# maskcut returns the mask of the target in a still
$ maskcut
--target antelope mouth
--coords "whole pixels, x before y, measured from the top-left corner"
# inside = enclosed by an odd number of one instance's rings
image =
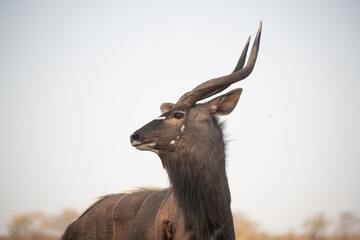
[[[153,150],[153,149],[156,145],[156,143],[152,142],[145,142],[145,143],[138,141],[132,141],[131,144],[139,150]]]

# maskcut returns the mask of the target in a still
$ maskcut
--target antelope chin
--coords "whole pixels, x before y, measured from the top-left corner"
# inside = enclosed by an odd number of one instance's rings
[[[134,141],[130,143],[139,150],[145,150],[152,151],[156,152],[156,150],[154,150],[154,148],[156,145],[157,144],[153,142],[143,143],[139,141]]]

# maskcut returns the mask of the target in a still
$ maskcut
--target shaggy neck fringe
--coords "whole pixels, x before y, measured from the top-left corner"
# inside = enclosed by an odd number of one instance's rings
[[[181,152],[171,153],[165,154],[162,158],[163,163],[168,173],[174,194],[178,203],[184,214],[185,222],[185,229],[193,233],[195,239],[207,239],[223,229],[223,225],[231,214],[230,207],[230,192],[225,170],[225,157],[224,144],[220,127],[216,124],[218,128],[217,134],[211,138],[201,138],[201,141],[194,141],[194,145],[187,148],[184,146],[180,147]]]

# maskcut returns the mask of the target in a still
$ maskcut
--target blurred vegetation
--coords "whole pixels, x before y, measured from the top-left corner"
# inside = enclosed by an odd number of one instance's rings
[[[279,235],[272,235],[262,231],[257,223],[251,220],[244,214],[237,212],[233,214],[236,240],[360,240],[360,218],[353,213],[349,212],[342,213],[337,219],[333,220],[328,219],[322,212],[309,217],[304,221],[302,234],[297,234],[290,232]],[[60,214],[50,216],[40,212],[30,212],[14,216],[8,225],[8,236],[0,237],[0,240],[52,240],[59,239],[62,234],[68,225],[76,219],[79,215],[76,211],[69,209],[65,209]]]
[[[349,212],[344,212],[335,220],[328,219],[323,213],[319,213],[306,219],[303,224],[303,234],[295,234],[294,231],[279,235],[269,234],[263,231],[261,231],[257,223],[251,220],[243,214],[239,213],[233,213],[236,240],[360,240],[360,218],[353,213]]]
[[[41,212],[28,212],[23,214],[15,215],[12,219],[8,225],[8,229],[9,237],[0,237],[0,240],[53,240],[58,239],[63,233],[68,225],[75,220],[80,215],[76,211],[69,209],[65,209],[58,215],[50,216],[45,214]]]

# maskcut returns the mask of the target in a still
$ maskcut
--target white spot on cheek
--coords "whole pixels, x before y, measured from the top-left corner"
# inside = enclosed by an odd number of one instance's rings
[[[173,144],[171,145],[175,144],[175,140],[171,140],[170,144]]]
[[[155,119],[156,120],[163,120],[167,118],[165,116],[161,116]]]
[[[181,130],[183,132],[185,128],[185,125],[182,125]]]
[[[180,137],[181,136],[177,136],[176,139],[179,139]]]
[[[214,113],[215,113],[218,107],[216,106],[211,106],[211,112]]]

